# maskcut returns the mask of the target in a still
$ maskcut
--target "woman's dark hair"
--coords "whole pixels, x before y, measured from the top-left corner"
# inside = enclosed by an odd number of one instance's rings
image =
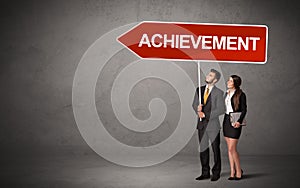
[[[236,90],[234,96],[233,101],[234,99],[234,107],[235,111],[237,111],[239,106],[239,100],[242,93],[242,90],[240,88],[242,81],[240,77],[236,75],[232,75],[230,76],[233,80],[234,86]]]

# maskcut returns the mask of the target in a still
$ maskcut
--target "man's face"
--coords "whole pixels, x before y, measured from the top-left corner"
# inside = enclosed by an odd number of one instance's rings
[[[216,77],[215,73],[211,72],[208,72],[210,73],[206,76],[206,80],[205,80],[207,84],[215,84],[217,81],[217,79],[215,79],[215,75]]]

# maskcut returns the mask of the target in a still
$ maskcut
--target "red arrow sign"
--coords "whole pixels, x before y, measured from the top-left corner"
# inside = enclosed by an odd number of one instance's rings
[[[265,63],[267,60],[267,48],[268,28],[264,25],[245,25],[223,24],[209,24],[187,23],[157,22],[142,22],[119,37],[118,41],[126,47],[142,58],[154,58],[180,60],[197,60],[214,61],[237,62],[260,63]]]

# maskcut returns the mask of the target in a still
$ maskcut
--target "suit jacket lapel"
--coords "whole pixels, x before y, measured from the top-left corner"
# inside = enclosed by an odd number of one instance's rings
[[[205,86],[202,86],[201,89],[201,102],[203,105],[204,101],[204,94]]]
[[[234,97],[236,93],[234,93],[231,99],[231,103],[233,111],[234,112],[235,112],[234,103]]]

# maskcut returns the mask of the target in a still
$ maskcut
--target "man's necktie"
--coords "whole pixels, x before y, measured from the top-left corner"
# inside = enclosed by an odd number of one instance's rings
[[[209,88],[207,86],[207,89],[204,95],[204,106],[206,104],[209,94]]]

